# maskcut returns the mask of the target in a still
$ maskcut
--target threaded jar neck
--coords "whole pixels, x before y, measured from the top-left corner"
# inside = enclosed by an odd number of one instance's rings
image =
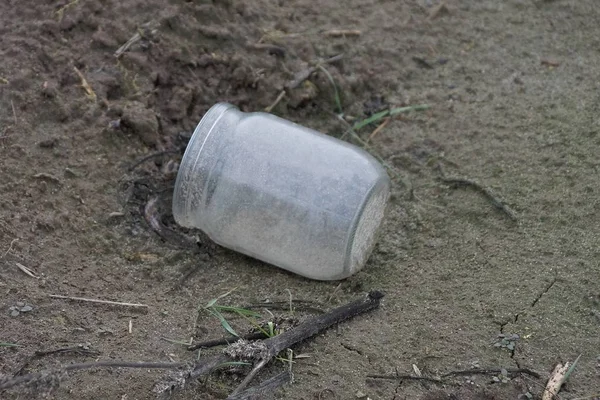
[[[198,124],[188,144],[179,168],[173,196],[172,209],[175,221],[181,226],[190,228],[198,226],[198,209],[202,202],[203,186],[208,179],[208,171],[202,167],[202,159],[204,155],[205,145],[211,136],[221,133],[219,127],[227,112],[232,111],[238,111],[236,107],[227,103],[217,103],[209,109]]]

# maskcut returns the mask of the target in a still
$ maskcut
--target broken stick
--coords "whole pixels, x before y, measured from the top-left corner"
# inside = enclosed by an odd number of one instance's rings
[[[241,338],[239,337],[231,336],[227,338],[215,339],[206,341],[193,344],[186,348],[190,351],[194,351],[203,348],[209,348],[223,345],[227,345],[237,341]],[[258,331],[241,337],[246,340],[254,340],[263,339],[267,338],[266,333]]]
[[[560,390],[564,381],[564,378],[569,366],[568,362],[564,364],[560,364],[560,363],[556,365],[546,386],[541,400],[553,400]]]

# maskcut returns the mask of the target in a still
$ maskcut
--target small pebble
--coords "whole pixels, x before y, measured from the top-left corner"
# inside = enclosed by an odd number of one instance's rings
[[[18,307],[24,307],[25,305],[25,303],[23,302],[17,302],[16,305]]]
[[[13,317],[16,317],[21,313],[17,310],[13,310],[10,315]]]
[[[23,307],[19,310],[22,312],[29,312],[33,310],[33,307],[29,305],[27,305]]]
[[[115,120],[109,121],[108,126],[108,128],[113,129],[115,130],[120,128],[121,124],[121,120],[119,119]]]

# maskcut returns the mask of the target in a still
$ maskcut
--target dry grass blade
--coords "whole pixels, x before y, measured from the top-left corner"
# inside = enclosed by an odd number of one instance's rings
[[[49,297],[53,298],[70,300],[74,301],[87,302],[103,304],[129,307],[140,308],[148,308],[148,305],[135,303],[120,302],[104,300],[84,298],[58,295],[49,295]]]
[[[73,68],[79,77],[81,81],[81,85],[85,91],[87,95],[87,97],[91,100],[96,101],[96,93],[95,93],[83,74],[79,69],[74,66]]]
[[[368,137],[366,141],[367,143],[379,133],[384,128],[388,125],[391,120],[391,117],[388,117],[384,119],[384,120]]]
[[[12,249],[15,242],[18,241],[18,238],[16,238],[11,241],[11,242],[8,249],[0,258],[0,259],[6,257],[6,255],[8,255]]]
[[[33,278],[38,279],[40,278],[34,274],[30,269],[26,267],[22,264],[17,262],[16,264],[17,268],[27,275]]]

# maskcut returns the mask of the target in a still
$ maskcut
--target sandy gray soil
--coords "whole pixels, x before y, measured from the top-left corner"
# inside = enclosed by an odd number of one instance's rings
[[[19,347],[0,347],[0,375],[13,376],[35,352],[87,344],[96,354],[55,354],[33,359],[20,373],[94,360],[187,361],[197,356],[163,338],[182,341],[216,338],[225,334],[217,320],[202,313],[194,330],[197,307],[236,287],[223,303],[240,306],[259,301],[296,299],[316,301],[327,310],[376,289],[387,294],[380,309],[338,326],[296,347],[295,352],[311,355],[294,363],[295,382],[275,395],[287,399],[494,399],[539,398],[554,365],[581,357],[559,398],[591,399],[600,397],[600,254],[599,149],[600,143],[600,10],[595,0],[448,0],[441,10],[437,1],[390,0],[273,2],[257,0],[191,1],[129,0],[29,1],[0,1],[0,340]],[[379,109],[425,103],[432,108],[393,119],[370,138],[370,150],[399,172],[412,190],[394,176],[394,195],[379,243],[364,270],[343,282],[312,282],[213,245],[204,238],[192,248],[153,231],[143,214],[147,202],[158,196],[157,212],[165,225],[173,226],[168,207],[173,172],[187,138],[205,111],[217,101],[229,101],[245,111],[263,110],[272,103],[286,83],[312,63],[344,52],[344,60],[326,66],[339,90],[346,119],[361,119]],[[70,375],[49,397],[56,399],[153,399],[152,385],[164,375],[163,371],[100,369]],[[333,86],[321,70],[274,107],[275,114],[341,138],[347,127],[336,118]],[[505,382],[495,382],[495,374],[454,376],[441,383],[367,378],[367,374],[414,374],[413,364],[427,377],[473,368],[529,368],[542,374],[540,379],[524,374],[513,375]],[[179,399],[222,399],[239,382],[239,374],[222,372],[174,396]],[[516,213],[515,222],[472,187],[456,187],[441,179],[440,165],[447,176],[474,180],[485,186]],[[50,298],[52,294],[147,304],[148,311]],[[158,24],[140,31],[144,38],[117,59],[113,53],[150,20]],[[129,171],[128,167],[149,153],[172,150]],[[359,30],[361,35],[330,36],[333,29]],[[15,389],[1,394],[2,398],[30,398]],[[357,132],[365,141],[377,127],[376,123]],[[259,379],[285,368],[278,360]],[[238,330],[250,329],[243,320],[232,319]],[[18,270],[17,263],[29,268],[37,279]]]

